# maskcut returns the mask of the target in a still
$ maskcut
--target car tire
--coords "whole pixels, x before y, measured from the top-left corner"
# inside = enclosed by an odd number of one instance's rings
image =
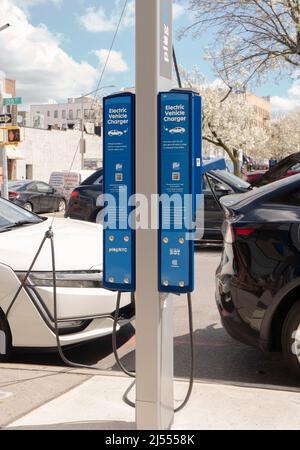
[[[5,317],[2,311],[0,311],[0,331],[4,332],[5,333],[6,341],[6,355],[0,354],[0,362],[8,362],[12,353],[12,341],[11,332],[9,326]]]
[[[27,211],[34,212],[33,210],[33,206],[30,202],[26,202],[25,204],[24,202],[23,208],[27,210]]]
[[[66,201],[62,199],[61,199],[58,204],[58,208],[57,211],[60,212],[65,212],[66,208]]]
[[[282,349],[284,356],[292,370],[296,372],[300,377],[300,299],[290,310],[284,322],[282,333]]]

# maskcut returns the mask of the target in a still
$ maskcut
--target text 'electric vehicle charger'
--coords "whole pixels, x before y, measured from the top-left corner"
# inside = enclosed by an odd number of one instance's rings
[[[159,119],[158,172],[160,201],[158,250],[159,258],[159,292],[187,293],[194,291],[194,237],[196,213],[196,193],[200,195],[202,191],[201,172],[201,97],[193,91],[176,90],[159,94],[158,109]]]
[[[103,187],[105,209],[103,240],[103,284],[106,288],[120,291],[131,292],[135,291],[135,235],[133,223],[130,219],[133,208],[130,204],[130,199],[135,193],[135,94],[125,93],[111,96],[104,98],[104,127],[103,148],[104,180]]]

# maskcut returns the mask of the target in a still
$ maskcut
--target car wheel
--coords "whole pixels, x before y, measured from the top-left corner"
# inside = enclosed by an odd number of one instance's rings
[[[33,207],[31,203],[27,202],[23,205],[23,208],[31,212],[33,212]]]
[[[6,319],[5,318],[2,312],[0,310],[0,362],[4,362],[8,361],[11,355],[12,351],[12,341],[10,329]],[[4,351],[5,348],[6,353],[2,354]]]
[[[66,209],[66,201],[62,199],[62,200],[59,201],[58,208],[58,212],[64,212]]]
[[[300,375],[300,300],[291,308],[286,318],[283,326],[282,335],[282,350],[285,357],[290,367]]]

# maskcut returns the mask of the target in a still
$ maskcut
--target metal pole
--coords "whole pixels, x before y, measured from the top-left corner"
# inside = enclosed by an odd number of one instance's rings
[[[6,146],[4,145],[0,145],[1,156],[1,160],[3,180],[1,188],[1,196],[6,199],[10,198],[9,197],[8,194],[8,174],[7,159]]]
[[[174,414],[173,373],[172,297],[163,298],[158,291],[158,265],[157,230],[146,229],[136,231],[136,387],[136,423],[137,429],[156,429],[160,430],[168,429],[172,426]],[[168,90],[172,88],[172,0],[136,0],[136,190],[137,194],[143,194],[151,205],[151,195],[158,193],[157,176],[157,132],[158,128],[157,119],[157,95],[159,91]]]
[[[82,94],[81,109],[81,137],[80,144],[81,162],[81,170],[84,170],[84,164],[85,148],[84,129],[84,113],[83,100],[83,96]]]

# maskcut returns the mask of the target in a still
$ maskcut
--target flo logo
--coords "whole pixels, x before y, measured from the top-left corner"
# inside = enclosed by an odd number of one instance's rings
[[[292,338],[294,341],[292,346],[292,350],[293,354],[297,356],[300,362],[300,329],[298,329],[292,334]]]

